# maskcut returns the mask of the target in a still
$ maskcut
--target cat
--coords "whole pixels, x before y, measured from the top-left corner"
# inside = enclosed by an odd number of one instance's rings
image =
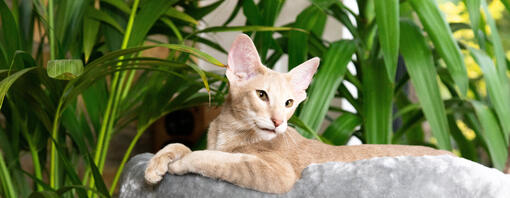
[[[234,41],[228,55],[228,65],[226,73],[230,88],[221,112],[217,118],[211,123],[208,131],[207,150],[193,152],[184,145],[177,143],[168,145],[154,155],[150,161],[145,171],[145,179],[148,184],[157,184],[166,172],[179,175],[190,173],[195,173],[208,177],[223,180],[247,188],[270,193],[284,193],[289,191],[300,177],[303,169],[313,163],[321,163],[333,161],[348,162],[376,157],[391,156],[414,156],[451,154],[450,152],[419,146],[383,145],[334,146],[325,144],[318,141],[304,138],[294,129],[288,126],[287,121],[293,114],[297,107],[306,97],[306,91],[319,65],[319,58],[313,58],[296,67],[287,73],[280,73],[271,70],[262,65],[257,51],[251,39],[247,35],[241,34]]]

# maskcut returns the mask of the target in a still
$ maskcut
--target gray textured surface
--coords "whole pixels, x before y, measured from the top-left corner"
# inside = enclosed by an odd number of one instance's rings
[[[506,198],[510,197],[510,176],[501,172],[461,158],[455,158],[450,156],[398,157],[390,157],[376,158],[348,163],[334,162],[311,165],[304,170],[301,178],[289,193],[282,195],[267,194],[239,187],[229,183],[191,174],[182,176],[166,175],[160,184],[153,186],[146,184],[143,176],[146,165],[152,154],[141,154],[132,158],[127,164],[121,181],[120,198],[149,197],[407,197],[443,197],[447,198],[484,197],[497,197]]]

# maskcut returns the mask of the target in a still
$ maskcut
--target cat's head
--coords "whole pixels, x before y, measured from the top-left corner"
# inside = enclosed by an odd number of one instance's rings
[[[238,121],[244,122],[254,128],[258,137],[265,140],[269,140],[273,138],[278,134],[284,133],[287,129],[287,122],[294,112],[296,108],[306,97],[306,91],[319,64],[319,58],[313,58],[299,65],[287,73],[275,72],[261,64],[260,58],[252,41],[247,35],[242,34],[236,38],[228,54],[228,64],[226,75],[229,81],[230,91],[229,95],[232,108]]]

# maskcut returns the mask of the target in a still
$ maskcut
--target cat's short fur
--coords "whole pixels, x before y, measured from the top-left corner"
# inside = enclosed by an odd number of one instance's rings
[[[181,144],[170,144],[158,152],[150,161],[145,173],[145,178],[148,183],[154,184],[160,181],[165,173],[178,174],[194,173],[227,181],[240,186],[270,193],[283,193],[288,192],[300,177],[302,170],[310,164],[337,161],[347,162],[376,157],[387,156],[416,156],[450,154],[450,152],[419,146],[383,145],[336,146],[324,144],[318,141],[304,138],[292,128],[287,126],[287,120],[291,117],[299,103],[306,98],[306,90],[319,64],[319,59],[315,58],[308,60],[287,73],[281,73],[270,70],[261,64],[258,53],[250,38],[245,35],[239,35],[234,42],[228,56],[228,66],[226,74],[229,81],[230,91],[220,114],[211,124],[209,129],[207,150],[191,152],[189,148]]]

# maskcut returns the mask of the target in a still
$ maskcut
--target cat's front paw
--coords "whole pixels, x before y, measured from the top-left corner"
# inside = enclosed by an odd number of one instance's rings
[[[147,183],[151,184],[155,184],[159,182],[162,178],[164,174],[168,171],[169,164],[181,158],[187,154],[191,152],[191,150],[183,144],[176,143],[174,144],[169,144],[154,155],[149,162],[145,171],[145,179]]]

